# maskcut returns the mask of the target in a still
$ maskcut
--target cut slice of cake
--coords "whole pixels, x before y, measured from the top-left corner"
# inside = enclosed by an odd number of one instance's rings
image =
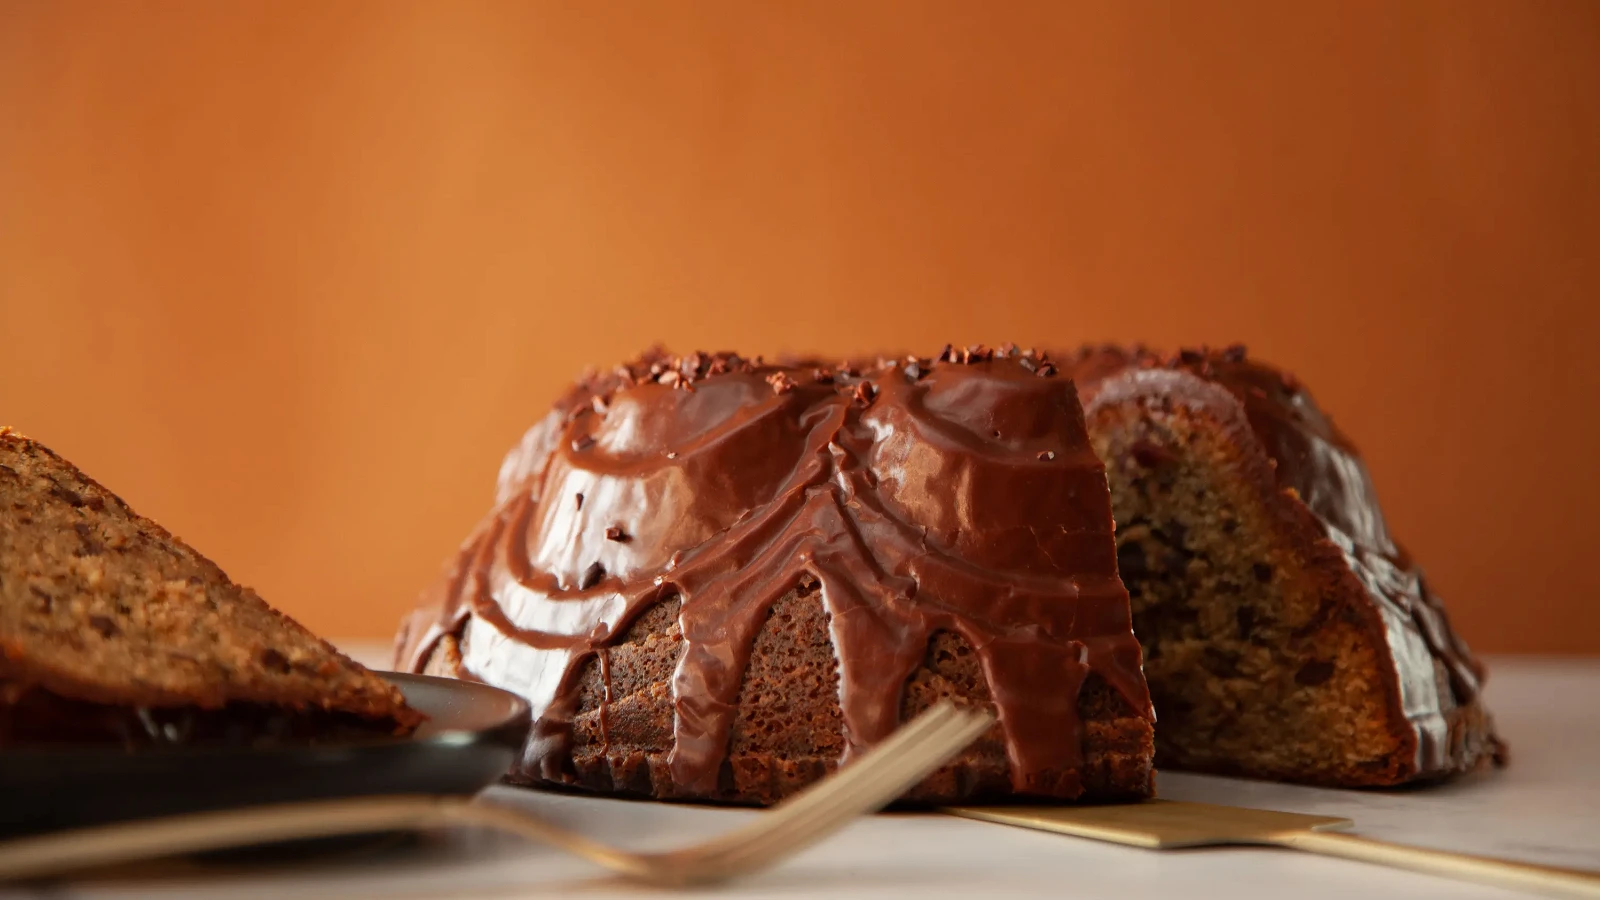
[[[1092,442],[1107,466],[1116,521],[1120,575],[1131,594],[1134,622],[1156,711],[1158,765],[1329,785],[1372,786],[1434,778],[1477,767],[1503,751],[1479,696],[1484,671],[1451,629],[1440,604],[1409,557],[1390,536],[1364,463],[1297,380],[1234,349],[1188,352],[1167,360],[1141,350],[1094,347],[1060,364],[1079,383]]]
[[[128,745],[222,742],[234,745],[407,734],[422,720],[392,685],[358,665],[230,579],[219,568],[41,444],[0,427],[0,746],[95,742]]]

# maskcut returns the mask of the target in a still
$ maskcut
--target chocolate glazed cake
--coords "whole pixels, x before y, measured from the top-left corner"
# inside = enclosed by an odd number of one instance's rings
[[[1134,626],[1145,652],[1145,670],[1159,717],[1157,762],[1165,766],[1341,786],[1389,785],[1470,770],[1503,753],[1479,694],[1485,672],[1450,627],[1444,611],[1419,570],[1387,530],[1367,470],[1350,442],[1335,428],[1296,379],[1233,348],[1221,352],[1187,351],[1172,359],[1115,347],[1085,350],[1061,364],[1081,386],[1093,445],[1108,467],[1116,518],[1120,573],[1132,595]]]
[[[494,507],[398,638],[398,667],[490,682],[529,697],[537,714],[535,732],[510,779],[661,798],[769,804],[812,783],[941,697],[993,708],[998,724],[960,758],[913,789],[907,798],[941,803],[1022,795],[1070,800],[1143,797],[1151,793],[1152,713],[1116,561],[1106,472],[1090,447],[1074,385],[1039,355],[1010,349],[948,351],[937,361],[912,357],[867,365],[769,364],[728,354],[653,355],[580,384],[506,457]]]

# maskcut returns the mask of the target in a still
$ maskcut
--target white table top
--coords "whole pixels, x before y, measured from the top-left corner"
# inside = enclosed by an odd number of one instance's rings
[[[1348,896],[1486,898],[1520,896],[1511,892],[1285,850],[1233,848],[1168,852],[1149,851],[929,814],[892,814],[866,818],[773,871],[718,891],[721,896],[952,897],[993,896],[1164,898],[1193,896],[1331,898]],[[1361,834],[1415,844],[1559,865],[1600,868],[1600,660],[1492,659],[1488,700],[1513,751],[1510,768],[1431,788],[1384,792],[1336,791],[1164,772],[1158,790],[1164,797],[1351,817]],[[430,837],[423,845],[279,868],[192,875],[175,869],[137,878],[122,876],[9,893],[0,896],[64,898],[169,896],[276,897],[621,897],[663,895],[611,879],[583,861],[495,834],[464,830]],[[539,793],[495,787],[495,798],[618,845],[655,850],[697,841],[733,827],[758,813]]]

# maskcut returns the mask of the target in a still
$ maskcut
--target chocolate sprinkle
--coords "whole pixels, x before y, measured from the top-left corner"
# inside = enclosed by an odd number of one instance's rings
[[[853,391],[852,399],[855,404],[862,407],[869,406],[875,397],[877,392],[876,388],[869,382],[865,381],[861,381],[856,384]]]
[[[797,386],[796,382],[785,372],[779,371],[767,376],[766,380],[773,390],[775,394],[781,395],[794,390]]]

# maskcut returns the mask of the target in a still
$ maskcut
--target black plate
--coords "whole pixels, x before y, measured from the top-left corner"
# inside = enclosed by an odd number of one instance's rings
[[[378,673],[401,689],[409,704],[430,718],[411,738],[278,748],[182,747],[127,751],[120,748],[79,746],[0,750],[0,832],[9,836],[132,819],[248,805],[388,794],[472,795],[496,781],[508,770],[531,728],[529,706],[521,697],[487,685],[418,675]]]

